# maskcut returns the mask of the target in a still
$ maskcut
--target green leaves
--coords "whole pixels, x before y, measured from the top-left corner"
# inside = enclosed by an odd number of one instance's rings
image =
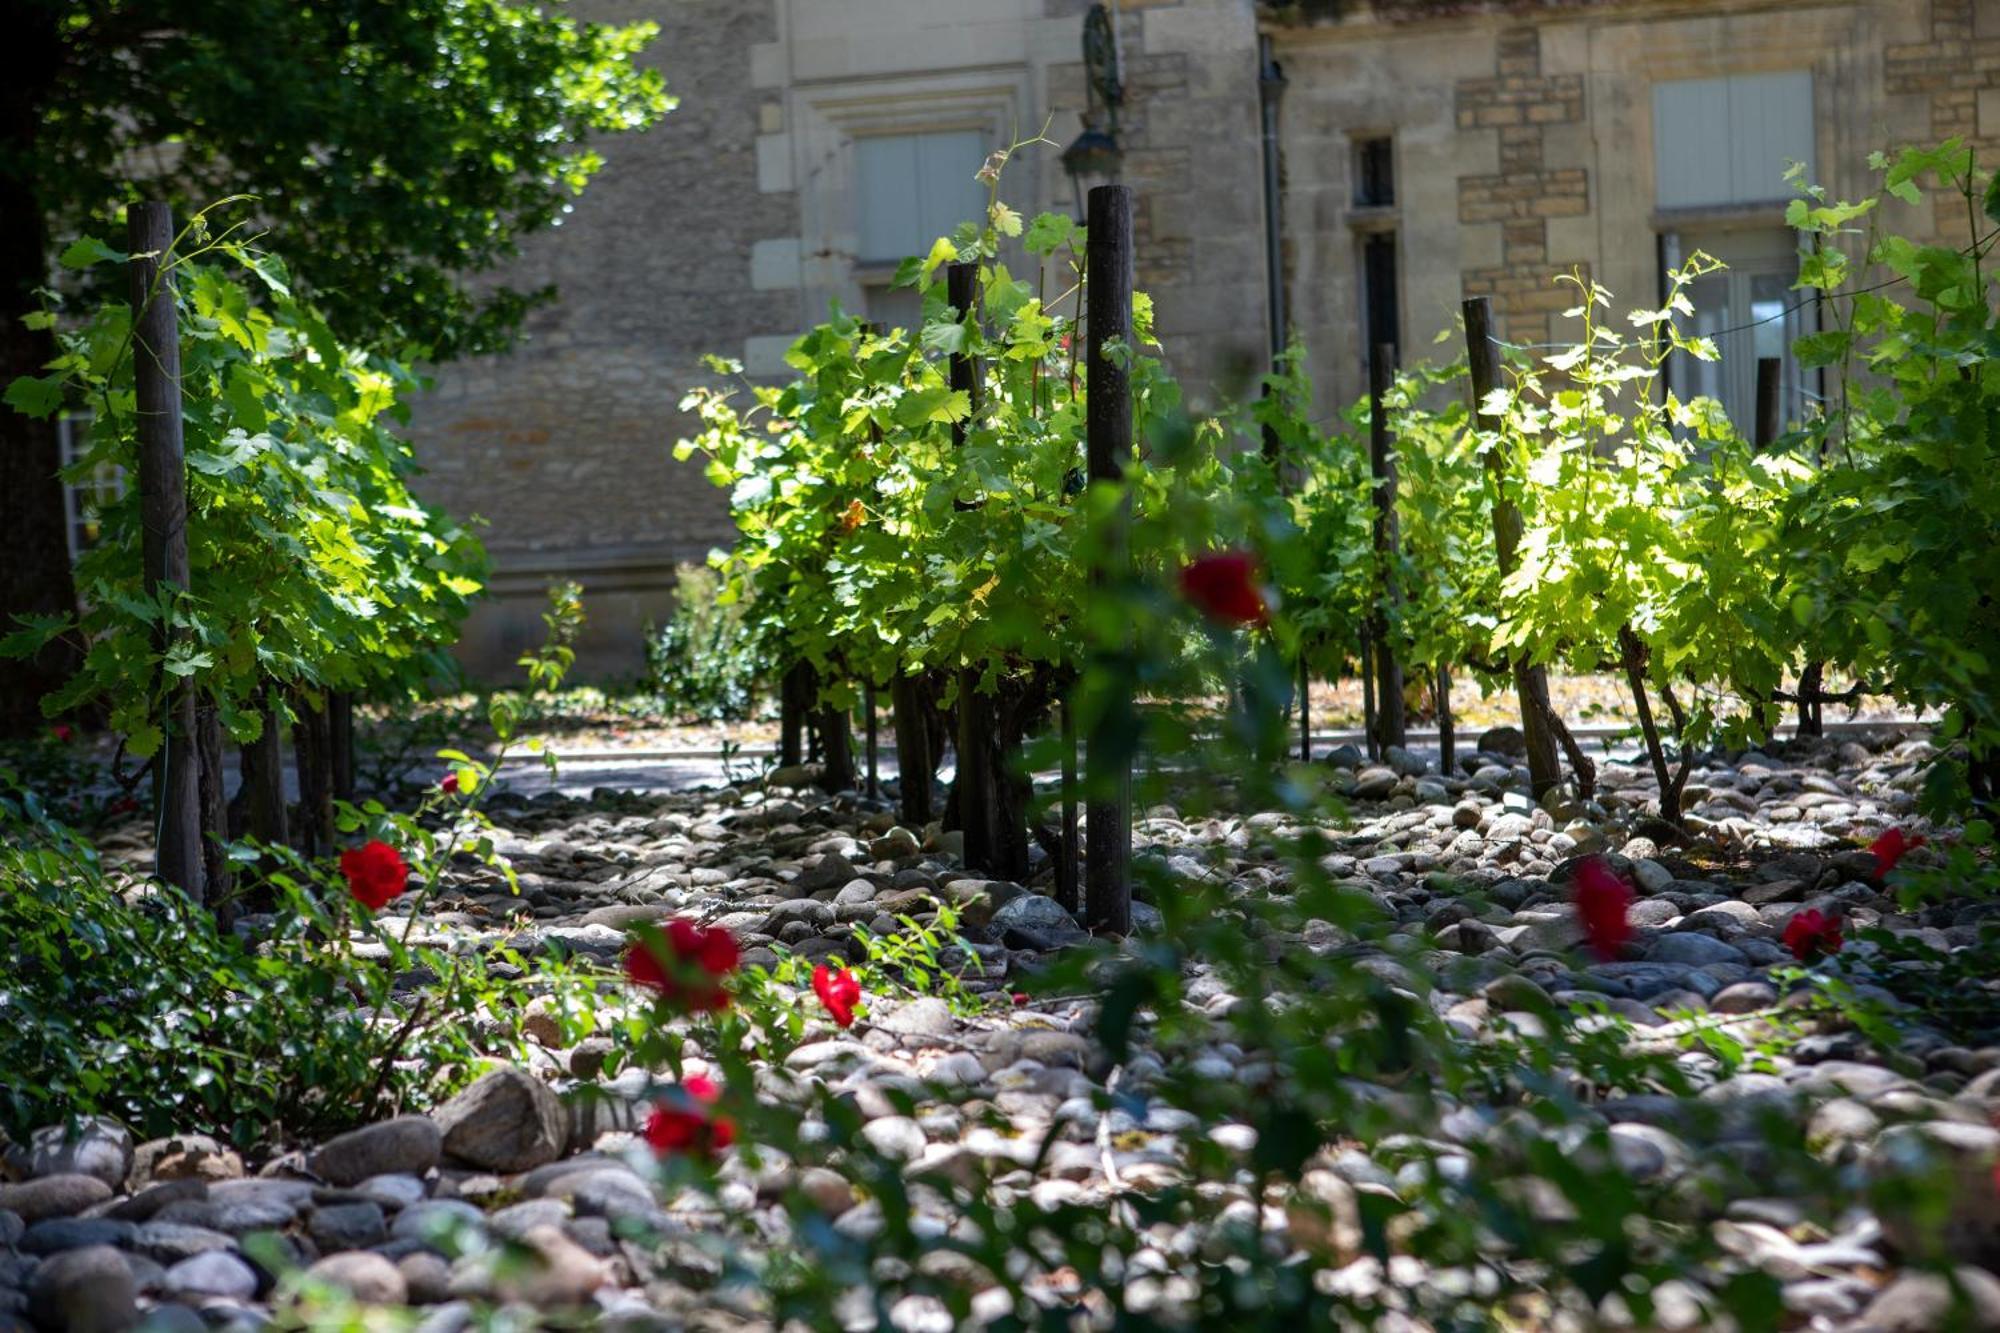
[[[15,379],[0,398],[7,407],[36,419],[45,419],[53,415],[62,405],[67,393],[67,378],[58,374],[43,377],[23,376]]]
[[[177,255],[191,587],[167,598],[147,597],[141,587],[138,496],[131,492],[101,512],[102,537],[77,565],[84,615],[76,625],[46,622],[10,639],[9,648],[28,652],[58,633],[79,632],[91,645],[79,674],[51,699],[69,709],[101,702],[141,755],[158,748],[153,704],[168,680],[193,681],[240,733],[255,725],[266,685],[352,688],[422,679],[483,584],[484,554],[468,533],[415,499],[407,485],[414,465],[407,446],[386,429],[401,388],[416,382],[408,369],[342,346],[315,312],[290,298],[283,266],[225,240],[196,255]],[[75,469],[114,465],[136,476],[136,410],[128,307],[116,299],[60,333],[56,373],[10,385],[8,407],[45,415],[71,400],[92,409],[87,451]],[[106,246],[78,244],[69,251],[79,259],[120,258]],[[157,646],[162,626],[172,626],[174,642],[163,655]]]

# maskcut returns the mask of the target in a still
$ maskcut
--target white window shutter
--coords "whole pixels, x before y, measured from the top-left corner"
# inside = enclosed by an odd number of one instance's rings
[[[1790,161],[1804,162],[1810,174],[1815,159],[1812,75],[1803,70],[1657,83],[1653,89],[1657,205],[1661,208],[1713,207],[1781,201],[1791,196],[1782,174]]]

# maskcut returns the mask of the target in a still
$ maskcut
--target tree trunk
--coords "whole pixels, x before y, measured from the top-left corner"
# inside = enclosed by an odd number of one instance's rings
[[[1660,813],[1664,820],[1677,826],[1681,823],[1680,785],[1674,778],[1668,764],[1656,719],[1653,713],[1646,683],[1647,648],[1629,626],[1619,630],[1621,658],[1635,706],[1647,754],[1658,784]]]
[[[849,716],[844,708],[827,707],[817,713],[817,730],[822,742],[823,773],[819,783],[821,789],[831,794],[851,790],[856,786],[856,778]]]
[[[267,692],[263,730],[258,739],[241,746],[242,788],[246,812],[245,831],[251,837],[268,845],[281,846],[288,842],[287,817],[283,779],[283,725],[277,709],[270,701]]]
[[[899,814],[904,825],[920,831],[932,818],[932,780],[935,769],[935,753],[930,744],[931,730],[923,679],[906,675],[895,677],[891,687],[892,707],[900,789]]]
[[[195,750],[199,758],[198,797],[202,835],[201,849],[205,897],[226,930],[236,915],[232,900],[233,879],[226,849],[228,823],[224,741],[219,712],[212,703],[202,702],[196,709]]]
[[[354,802],[357,786],[354,734],[354,702],[352,694],[345,692],[329,693],[327,704],[329,751],[332,794],[335,800]]]
[[[294,831],[300,850],[308,856],[331,854],[334,845],[332,757],[327,713],[303,696],[295,698],[293,735],[295,759],[300,796],[298,821]]]
[[[43,207],[36,191],[37,174],[46,165],[38,160],[36,142],[47,93],[62,60],[57,25],[60,6],[14,6],[0,63],[0,390],[19,376],[39,374],[56,353],[51,331],[29,329],[21,318],[39,308],[36,289],[47,282],[49,241]],[[35,420],[9,408],[0,408],[0,636],[13,631],[16,616],[73,614],[77,600],[69,559],[56,421]],[[38,735],[46,726],[39,709],[41,699],[71,676],[78,660],[74,645],[52,646],[31,659],[0,658],[0,740]]]
[[[810,667],[801,661],[788,667],[781,679],[780,689],[781,729],[779,760],[780,766],[795,766],[805,761],[804,737],[806,713],[809,707],[808,686]]]

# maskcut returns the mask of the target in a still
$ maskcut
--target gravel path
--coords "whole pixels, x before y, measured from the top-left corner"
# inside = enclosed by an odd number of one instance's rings
[[[622,1328],[770,1327],[694,1238],[710,1233],[784,1244],[778,1197],[803,1189],[838,1235],[862,1242],[883,1232],[882,1207],[836,1170],[724,1156],[721,1213],[664,1188],[634,1132],[645,1071],[600,1078],[614,1031],[569,1046],[542,1045],[430,1116],[402,1117],[263,1163],[192,1136],[135,1144],[120,1126],[52,1127],[12,1154],[0,1193],[0,1330],[18,1327],[260,1327],[272,1307],[274,1278],[243,1238],[276,1230],[294,1263],[361,1301],[417,1306],[430,1333],[468,1328],[484,1305],[590,1313]],[[1027,887],[965,876],[948,835],[897,829],[887,809],[789,787],[676,790],[715,773],[612,762],[564,771],[556,790],[519,771],[492,812],[522,884],[519,900],[490,878],[459,881],[420,930],[463,947],[496,941],[509,914],[528,914],[516,947],[617,963],[632,923],[685,915],[731,928],[752,964],[853,955],[856,925],[883,934],[949,900],[980,971],[965,988],[997,1002],[972,1012],[930,995],[871,993],[866,1018],[844,1033],[804,994],[805,1039],[770,1077],[777,1097],[824,1087],[850,1095],[872,1149],[910,1172],[984,1181],[1006,1201],[1041,1207],[1151,1193],[1186,1179],[1197,1139],[1247,1152],[1248,1126],[1204,1126],[1154,1092],[1183,1063],[1213,1079],[1249,1078],[1240,1046],[1139,1053],[1112,1074],[1097,1047],[1095,1001],[1053,998],[1015,1007],[1005,994],[1082,936],[1033,875]],[[1396,976],[1390,944],[1421,941],[1450,984],[1422,998],[1465,1035],[1531,1032],[1549,1006],[1596,1005],[1630,1023],[1634,1041],[1674,1043],[1699,1015],[1735,1015],[1754,1025],[1784,1003],[1772,970],[1794,963],[1780,936],[1795,912],[1837,909],[1851,929],[1878,924],[1949,950],[1975,944],[1984,904],[1900,911],[1861,845],[1912,814],[1930,744],[1885,730],[1701,766],[1688,786],[1690,845],[1643,817],[1652,782],[1641,765],[1605,763],[1598,802],[1543,810],[1528,800],[1504,733],[1448,776],[1414,752],[1371,766],[1351,750],[1332,755],[1332,780],[1353,806],[1321,868],[1393,916],[1398,936],[1359,946],[1322,921],[1281,942]],[[1964,1187],[1935,1200],[1978,1327],[2000,1328],[2000,1197],[1991,1174],[2000,1154],[2000,1009],[1987,1030],[1952,1035],[1911,1023],[1888,1055],[1839,1025],[1810,1025],[1776,1055],[1733,1068],[1707,1051],[1682,1055],[1691,1097],[1611,1093],[1592,1109],[1633,1181],[1699,1180],[1716,1160],[1754,1151],[1758,1114],[1790,1116],[1819,1162],[1860,1173],[1890,1171],[1917,1150],[1957,1162]],[[1706,1301],[1732,1271],[1761,1270],[1782,1283],[1785,1328],[1915,1330],[1946,1327],[1950,1287],[1913,1267],[1910,1224],[1856,1207],[1820,1212],[1773,1195],[1708,1198],[1701,1217],[1729,1262],[1656,1290],[1652,1328],[1713,1328]],[[1277,1243],[1302,1245],[1342,1292],[1417,1312],[1377,1326],[1421,1329],[1424,1294],[1465,1276],[1379,1261],[1361,1245],[1356,1199],[1412,1188],[1394,1144],[1331,1147],[1303,1181],[1333,1230],[1305,1236],[1306,1214],[1265,1208]],[[1189,819],[1157,806],[1136,823],[1136,855],[1163,879],[1220,881],[1246,896],[1290,891],[1260,842],[1292,831],[1280,817]],[[1635,886],[1634,938],[1614,962],[1585,954],[1566,885],[1579,856],[1598,852]],[[1221,975],[1196,962],[1185,974],[1184,1004],[1219,1017],[1240,1003]],[[1496,1124],[1480,1107],[1469,1121],[1433,1127],[1432,1171]],[[943,1307],[911,1295],[890,1311],[895,1328],[951,1328]],[[944,1234],[959,1221],[943,1194],[915,1191],[916,1225]],[[1197,1241],[1152,1251],[1162,1274],[1191,1259]],[[1245,1173],[1212,1186],[1255,1215]],[[1151,1295],[1166,1323],[1177,1289],[1164,1280]],[[1139,937],[1158,929],[1159,912],[1140,904]],[[502,1238],[531,1262],[496,1264]],[[1591,1327],[1569,1315],[1517,1327]],[[1022,1146],[1054,1141],[1038,1164]],[[877,1326],[864,1302],[851,1326]],[[1046,1304],[1075,1299],[1052,1282]]]

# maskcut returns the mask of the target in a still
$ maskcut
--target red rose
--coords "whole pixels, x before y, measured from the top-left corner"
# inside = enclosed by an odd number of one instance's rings
[[[51,728],[51,733],[56,741],[67,744],[73,740],[75,735],[73,727],[66,723],[56,723]]]
[[[1808,961],[1817,956],[1838,953],[1843,946],[1840,921],[1837,917],[1816,909],[1810,909],[1794,914],[1785,927],[1782,937],[1784,945],[1800,961]]]
[[[458,794],[460,784],[457,772],[453,770],[445,774],[438,782],[438,787],[441,792],[450,795]]]
[[[657,1154],[663,1157],[677,1153],[706,1157],[734,1142],[734,1126],[730,1118],[713,1114],[711,1107],[720,1095],[720,1089],[708,1078],[698,1075],[690,1077],[665,1093],[650,1115],[645,1128],[645,1137]]]
[[[844,1029],[850,1027],[854,1021],[854,1007],[862,998],[862,988],[851,971],[843,967],[836,970],[823,963],[815,968],[812,978],[813,989],[838,1026]]]
[[[1893,871],[1900,860],[1909,851],[1926,844],[1926,840],[1921,834],[1914,837],[1906,835],[1899,826],[1883,832],[1866,849],[1875,856],[1878,879],[1885,879]]]
[[[352,897],[372,911],[379,911],[390,901],[405,892],[410,871],[399,851],[385,842],[373,840],[358,848],[348,849],[341,854],[339,865]]]
[[[1600,857],[1589,857],[1577,864],[1575,878],[1574,901],[1588,943],[1599,958],[1607,962],[1616,960],[1624,944],[1631,939],[1633,931],[1628,918],[1628,911],[1634,896],[1630,887]]]
[[[1268,608],[1261,590],[1256,583],[1257,559],[1249,553],[1232,551],[1205,554],[1182,568],[1179,579],[1182,597],[1212,620],[1233,625],[1262,625],[1268,622]]]
[[[1030,997],[1024,992],[1013,992],[1010,997],[1014,1006],[1019,1007],[1025,1006],[1029,1003]]]
[[[658,944],[645,938],[636,939],[627,952],[625,963],[627,975],[634,983],[656,991],[663,999],[692,1012],[718,1011],[729,1007],[730,997],[721,980],[740,966],[740,949],[734,937],[725,928],[703,928],[678,917],[667,923]]]

